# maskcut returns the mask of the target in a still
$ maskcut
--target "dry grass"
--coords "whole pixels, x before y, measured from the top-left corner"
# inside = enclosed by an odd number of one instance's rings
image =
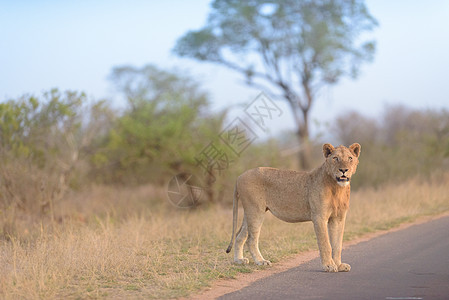
[[[251,272],[257,266],[234,266],[230,264],[233,256],[224,252],[230,237],[232,213],[230,209],[217,206],[205,207],[192,211],[178,211],[167,204],[155,201],[164,197],[164,190],[150,187],[143,187],[136,190],[98,187],[87,193],[75,195],[58,207],[56,221],[37,222],[25,217],[13,219],[7,218],[8,212],[2,212],[3,228],[3,237],[0,241],[0,298],[169,298],[187,295],[209,285],[214,279],[234,277],[238,272]],[[449,210],[449,197],[445,184],[449,176],[428,181],[413,180],[396,186],[385,186],[380,189],[363,189],[352,194],[350,212],[346,229],[346,240],[375,230],[386,229],[425,214],[434,214]],[[275,262],[282,258],[317,246],[311,224],[287,224],[268,214],[261,235],[261,250],[265,257]]]
[[[377,189],[369,188],[365,188],[351,194],[351,205],[348,222],[346,229],[346,238],[351,238],[369,232],[388,229],[396,226],[402,223],[412,221],[420,216],[427,215],[435,215],[449,210],[449,196],[447,186],[449,179],[449,174],[441,174],[428,181],[424,181],[419,179],[413,179],[399,184],[389,185],[385,185]]]

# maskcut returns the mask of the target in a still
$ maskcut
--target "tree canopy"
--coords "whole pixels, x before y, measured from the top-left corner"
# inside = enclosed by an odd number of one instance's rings
[[[210,139],[219,132],[224,118],[224,114],[211,115],[209,111],[209,102],[207,94],[199,87],[198,83],[181,72],[161,70],[153,65],[147,65],[142,67],[124,66],[113,68],[110,79],[127,101],[127,107],[114,123],[100,149],[94,157],[94,161],[103,174],[107,169],[110,177],[106,181],[139,183],[147,181],[149,177],[154,181],[163,180],[167,173],[191,169],[196,163],[195,156],[204,146],[204,140]]]
[[[375,49],[375,41],[366,38],[365,32],[372,30],[377,24],[376,20],[370,15],[363,1],[305,0],[283,0],[271,1],[255,0],[249,1],[227,0],[215,0],[206,25],[198,30],[189,31],[177,41],[174,51],[179,55],[226,66],[243,74],[248,84],[265,89],[269,89],[270,94],[288,101],[298,130],[299,142],[305,142],[309,139],[308,116],[318,92],[323,85],[337,83],[342,76],[356,77],[362,62],[372,60]]]

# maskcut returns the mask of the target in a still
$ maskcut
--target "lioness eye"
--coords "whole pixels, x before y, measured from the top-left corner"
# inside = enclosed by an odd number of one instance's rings
[[[354,159],[351,157],[349,157],[349,160],[352,161]]]
[[[334,157],[332,158],[336,161],[338,161],[338,157]]]

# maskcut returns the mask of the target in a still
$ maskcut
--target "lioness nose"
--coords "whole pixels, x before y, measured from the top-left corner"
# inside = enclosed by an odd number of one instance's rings
[[[339,169],[339,172],[340,170],[343,174],[349,170],[350,169]]]

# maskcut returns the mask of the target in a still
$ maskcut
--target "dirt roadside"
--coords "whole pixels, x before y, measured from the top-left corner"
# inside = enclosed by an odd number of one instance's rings
[[[206,288],[201,292],[184,299],[215,299],[223,295],[236,291],[245,287],[258,280],[286,270],[311,260],[319,256],[318,250],[314,250],[301,253],[277,263],[270,268],[250,273],[244,273],[240,274],[234,279],[225,279],[214,282],[211,287]],[[411,226],[420,224],[447,216],[449,216],[449,211],[442,214],[431,216],[423,216],[410,223],[404,223],[395,228],[388,230],[370,233],[354,240],[344,243],[343,247],[344,249],[379,236],[405,229]]]

